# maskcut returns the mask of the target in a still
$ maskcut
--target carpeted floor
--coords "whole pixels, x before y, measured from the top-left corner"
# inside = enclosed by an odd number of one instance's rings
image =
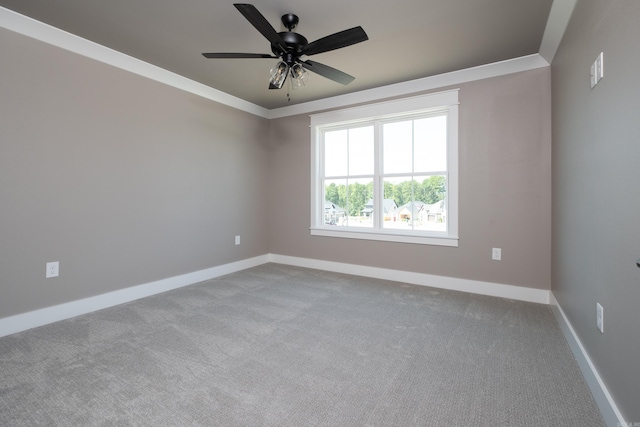
[[[492,426],[604,426],[601,416],[548,306],[273,264],[266,265],[61,322],[0,338],[0,426]]]

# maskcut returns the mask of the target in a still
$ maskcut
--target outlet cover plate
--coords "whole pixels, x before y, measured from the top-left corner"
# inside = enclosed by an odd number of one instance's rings
[[[58,277],[59,275],[59,262],[47,262],[46,265],[46,270],[45,277],[48,278]]]
[[[590,70],[591,84],[591,88],[594,88],[604,76],[603,71],[603,52],[601,52],[591,66]]]
[[[601,333],[604,333],[603,326],[603,306],[599,303],[598,302],[596,306],[597,310],[597,316],[596,320],[597,324],[597,327]]]

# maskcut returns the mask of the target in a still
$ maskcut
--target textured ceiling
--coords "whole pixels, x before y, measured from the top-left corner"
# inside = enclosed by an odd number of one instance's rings
[[[302,2],[291,0],[260,0],[253,3],[277,31],[283,31],[279,16],[293,12],[301,18],[295,31],[305,36],[310,42],[330,34],[359,25],[367,32],[370,40],[342,49],[315,55],[312,59],[357,77],[351,84],[344,86],[312,73],[306,87],[290,91],[291,101],[287,99],[287,86],[280,90],[268,90],[269,69],[276,63],[276,59],[204,59],[201,52],[232,52],[271,53],[269,43],[235,8],[232,1],[194,0],[171,1],[167,0],[0,0],[1,6],[171,71],[260,106],[271,109],[425,77],[537,53],[540,47],[552,0],[400,0],[392,2],[367,0]]]

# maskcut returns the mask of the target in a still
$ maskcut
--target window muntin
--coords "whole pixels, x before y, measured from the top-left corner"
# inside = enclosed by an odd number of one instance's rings
[[[457,90],[437,94],[312,116],[312,217],[311,234],[329,236],[457,246]],[[404,110],[424,103],[428,108]],[[427,105],[444,100],[443,105]],[[347,120],[331,122],[336,118],[349,118]],[[361,117],[373,111],[373,117]],[[384,115],[385,109],[393,113]]]

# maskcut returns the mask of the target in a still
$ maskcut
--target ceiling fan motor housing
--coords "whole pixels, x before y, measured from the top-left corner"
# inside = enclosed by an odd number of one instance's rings
[[[290,63],[285,58],[291,55],[296,58],[301,53],[301,49],[308,44],[307,39],[303,36],[297,33],[288,31],[290,32],[283,32],[279,33],[281,38],[287,46],[287,54],[283,54],[280,48],[275,44],[271,44],[271,48],[273,53],[278,56],[282,55],[285,62]]]

